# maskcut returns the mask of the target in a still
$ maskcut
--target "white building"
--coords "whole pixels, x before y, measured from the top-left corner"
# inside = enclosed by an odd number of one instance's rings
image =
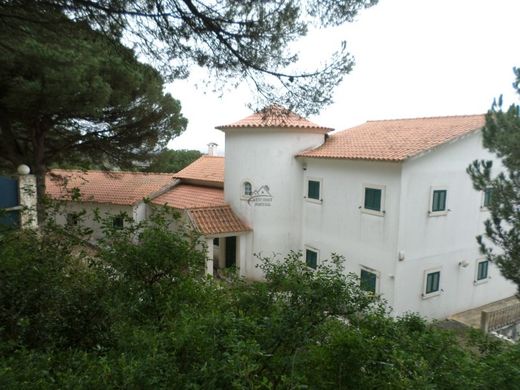
[[[233,124],[217,127],[226,133],[225,184],[225,198],[237,215],[253,229],[241,239],[240,273],[248,278],[261,279],[256,254],[269,255],[276,253],[283,255],[292,250],[301,250],[309,266],[315,266],[333,253],[342,255],[347,259],[345,272],[353,272],[360,276],[363,287],[383,295],[397,315],[412,310],[430,318],[440,318],[513,295],[516,287],[504,279],[496,268],[480,255],[475,237],[483,231],[483,222],[489,215],[485,207],[489,195],[474,190],[466,169],[474,159],[497,159],[483,148],[480,130],[484,123],[484,115],[375,121],[328,136],[329,129],[314,124],[277,106],[273,106]]]
[[[498,269],[480,254],[475,237],[483,231],[483,222],[489,215],[485,206],[491,194],[475,191],[465,169],[476,159],[497,160],[481,144],[482,115],[376,121],[329,135],[330,129],[315,124],[278,106],[272,106],[235,123],[217,127],[226,133],[226,157],[204,156],[175,175],[125,173],[119,180],[128,184],[119,186],[110,179],[99,179],[99,172],[86,181],[98,183],[87,191],[93,198],[88,207],[103,205],[112,213],[125,209],[136,220],[145,219],[153,205],[166,205],[182,212],[184,222],[188,222],[203,235],[208,247],[208,272],[228,267],[236,267],[241,276],[252,279],[262,279],[258,256],[286,255],[290,250],[301,251],[308,266],[315,267],[335,253],[346,257],[346,271],[359,275],[363,287],[383,296],[397,315],[413,311],[430,318],[441,318],[514,295],[516,287],[501,276]],[[142,202],[143,196],[152,200],[149,204]],[[138,188],[130,197],[123,194]],[[51,187],[51,195],[59,197],[58,193]]]

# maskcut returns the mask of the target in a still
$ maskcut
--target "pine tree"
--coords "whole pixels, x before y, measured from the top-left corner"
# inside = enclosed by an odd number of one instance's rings
[[[0,166],[14,168],[21,163],[28,164],[37,176],[39,197],[44,194],[44,177],[47,167],[54,163],[73,163],[78,164],[95,163],[126,168],[138,161],[148,160],[151,154],[165,147],[168,141],[185,129],[187,122],[180,113],[180,103],[168,94],[163,93],[163,79],[155,69],[138,61],[133,51],[125,47],[115,39],[94,30],[85,22],[73,21],[60,12],[48,9],[44,19],[38,19],[41,11],[21,13],[0,29],[0,148]]]
[[[504,110],[501,97],[486,115],[486,124],[483,130],[483,142],[484,146],[499,157],[503,166],[503,170],[497,174],[491,161],[476,161],[468,168],[468,172],[472,178],[475,189],[488,192],[490,199],[488,207],[491,216],[485,223],[485,234],[477,238],[483,253],[500,268],[502,275],[516,284],[520,294],[520,107],[514,103]],[[514,86],[520,95],[520,69],[516,67],[515,72],[516,80]]]

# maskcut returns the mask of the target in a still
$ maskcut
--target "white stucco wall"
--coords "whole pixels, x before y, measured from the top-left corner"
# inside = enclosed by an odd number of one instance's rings
[[[300,191],[303,219],[302,238],[299,248],[304,251],[306,247],[319,250],[319,256],[321,260],[330,258],[331,253],[341,254],[347,259],[345,272],[352,272],[359,276],[361,267],[366,267],[376,271],[378,277],[377,290],[392,304],[394,292],[394,276],[397,253],[397,244],[400,209],[400,184],[401,164],[395,163],[325,159],[305,159],[307,166]],[[364,185],[373,186],[384,186],[383,197],[383,205],[384,215],[375,215],[365,212],[362,207],[363,203]],[[323,202],[319,203],[304,198],[307,188],[307,179],[321,180]]]
[[[134,208],[131,206],[127,206],[108,204],[85,202],[67,202],[64,207],[56,217],[56,222],[62,224],[66,224],[67,214],[70,213],[78,213],[85,209],[86,213],[82,218],[82,226],[93,230],[92,239],[93,242],[103,237],[101,225],[94,220],[95,210],[98,209],[101,217],[115,216],[122,212],[126,213],[130,217],[134,217]]]
[[[494,167],[499,165],[494,156],[481,146],[482,142],[480,133],[474,133],[454,142],[446,144],[422,156],[408,160],[403,165],[398,250],[405,253],[405,261],[398,261],[395,278],[396,291],[394,308],[397,315],[407,311],[416,311],[428,317],[441,318],[500,299],[513,295],[515,291],[514,286],[503,278],[495,267],[491,263],[489,269],[490,279],[483,283],[475,284],[477,260],[482,258],[475,237],[483,232],[483,221],[487,218],[489,213],[481,209],[482,193],[473,189],[470,178],[465,169],[476,159],[495,159]],[[432,216],[428,214],[433,186],[447,189],[447,207],[450,211],[446,215]],[[424,274],[429,270],[441,270],[440,286],[441,290],[439,295],[425,298],[421,295],[424,291]],[[460,267],[458,262],[468,262],[468,267]]]
[[[263,276],[256,266],[258,262],[254,254],[259,253],[265,256],[276,254],[284,255],[292,249],[298,249],[301,241],[301,206],[303,178],[303,166],[294,156],[297,152],[323,144],[324,135],[300,130],[291,131],[279,129],[238,129],[226,131],[225,188],[225,199],[242,219],[255,230],[241,241],[240,253],[246,257],[242,263],[241,273],[252,279],[259,279]],[[264,202],[248,202],[243,195],[243,181],[249,181],[254,191],[267,184],[273,200]]]

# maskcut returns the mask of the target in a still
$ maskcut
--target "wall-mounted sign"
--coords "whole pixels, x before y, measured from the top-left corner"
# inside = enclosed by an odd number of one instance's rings
[[[254,206],[271,206],[272,198],[273,198],[270,192],[269,185],[262,185],[257,189],[253,191],[251,195],[248,199],[248,204]]]

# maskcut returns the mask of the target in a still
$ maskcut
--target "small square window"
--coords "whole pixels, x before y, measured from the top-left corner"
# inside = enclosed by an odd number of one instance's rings
[[[320,181],[316,180],[308,180],[308,185],[307,198],[309,199],[320,200]]]
[[[442,212],[446,211],[446,206],[447,190],[433,190],[431,212]]]
[[[306,265],[311,268],[315,269],[317,268],[318,258],[318,252],[310,249],[306,249],[305,254]]]
[[[382,194],[382,189],[380,189],[365,187],[364,202],[364,209],[376,211],[380,212],[382,208],[381,206]]]
[[[217,237],[218,238],[214,238],[213,241],[213,245],[218,247],[219,245],[219,238]]]
[[[426,279],[425,293],[426,295],[438,292],[439,292],[440,280],[440,271],[437,271],[428,273],[427,272]]]
[[[477,281],[481,281],[486,280],[488,279],[488,275],[489,261],[487,260],[482,260],[477,263]]]
[[[123,229],[124,227],[124,218],[121,216],[117,216],[112,219],[112,225],[114,229]]]
[[[377,288],[377,274],[373,272],[369,271],[365,269],[361,269],[360,276],[360,288],[363,290],[374,293],[375,295]]]
[[[75,213],[68,213],[66,216],[66,225],[69,226],[77,226],[79,222],[79,215]]]
[[[482,206],[483,208],[487,208],[490,206],[491,202],[493,189],[491,188],[487,188],[483,191]]]

